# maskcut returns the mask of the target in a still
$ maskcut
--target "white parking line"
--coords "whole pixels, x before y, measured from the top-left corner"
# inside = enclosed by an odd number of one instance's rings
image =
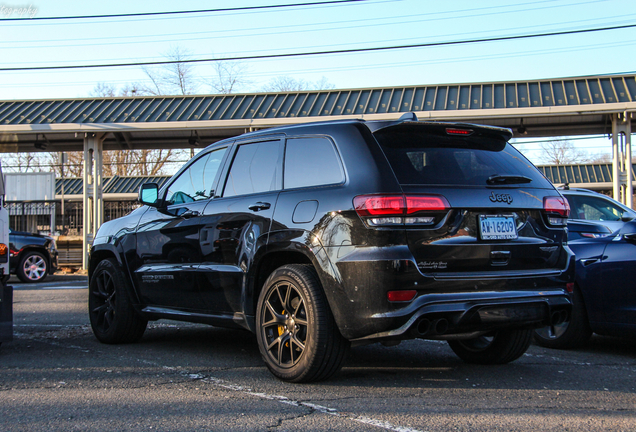
[[[178,371],[177,368],[168,366],[161,366],[164,369],[178,373],[183,376],[194,380],[198,380],[209,384],[263,399],[275,401],[284,404],[299,407],[303,407],[312,409],[318,412],[357,422],[387,430],[398,432],[424,432],[417,429],[406,427],[398,426],[388,422],[363,416],[358,416],[339,413],[336,409],[306,402],[296,401],[283,396],[254,391],[252,389],[228,382],[221,379],[199,373],[191,373],[187,371]],[[152,361],[138,359],[142,363],[155,366],[160,366],[156,363]]]
[[[398,426],[386,421],[376,419],[363,416],[358,416],[339,413],[336,409],[306,402],[292,400],[284,396],[276,395],[253,391],[249,388],[245,388],[241,386],[225,382],[224,380],[212,377],[206,377],[201,374],[193,374],[183,373],[191,379],[199,380],[230,390],[239,392],[264,399],[276,401],[288,405],[309,408],[318,412],[346,419],[387,430],[398,432],[421,432],[419,430],[407,427]]]
[[[399,432],[424,432],[417,429],[395,425],[389,422],[364,416],[359,416],[340,413],[336,409],[306,402],[296,401],[283,396],[254,391],[249,388],[227,382],[218,378],[198,373],[192,373],[168,366],[163,366],[153,361],[138,359],[139,362],[150,365],[155,366],[178,373],[183,376],[195,380],[199,380],[220,387],[252,396],[274,401],[288,405],[299,407],[309,408],[318,412],[349,420],[390,431]],[[63,347],[84,352],[90,352],[90,350],[80,346],[68,345],[58,342],[45,339],[35,339],[55,346]],[[24,327],[35,326],[27,324],[17,324],[16,326]],[[47,324],[42,326],[53,327],[58,327],[58,325]],[[20,332],[14,335],[19,336]]]

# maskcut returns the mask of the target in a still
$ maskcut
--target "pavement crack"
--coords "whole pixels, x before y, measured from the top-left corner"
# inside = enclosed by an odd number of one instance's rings
[[[289,422],[290,422],[310,416],[314,414],[316,410],[311,410],[308,412],[282,418],[279,418],[276,425],[267,426],[267,430],[274,430],[281,427],[284,423]]]

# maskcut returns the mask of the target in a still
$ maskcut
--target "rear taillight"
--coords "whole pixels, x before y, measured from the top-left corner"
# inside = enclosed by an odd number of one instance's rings
[[[567,223],[567,218],[569,217],[570,209],[568,201],[564,197],[558,196],[552,196],[543,198],[543,207],[548,219],[548,223],[551,225],[560,226],[565,226]]]
[[[579,233],[581,237],[590,238],[599,238],[607,236],[608,235],[610,234],[604,233],[606,234],[598,233],[588,233],[583,232]]]
[[[9,249],[7,245],[2,243],[0,243],[0,263],[4,263],[8,262]]]
[[[451,208],[448,202],[442,195],[362,195],[354,198],[354,207],[359,216],[371,226],[412,225],[434,225],[443,213]]]

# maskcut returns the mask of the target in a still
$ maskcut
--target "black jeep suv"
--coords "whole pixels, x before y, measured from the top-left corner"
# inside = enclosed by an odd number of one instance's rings
[[[382,342],[389,344],[412,338],[447,340],[454,352],[465,361],[486,364],[505,363],[519,358],[529,346],[534,328],[564,322],[570,311],[569,287],[573,280],[574,259],[566,244],[567,201],[510,143],[511,130],[485,126],[418,121],[411,113],[396,121],[347,120],[294,125],[255,132],[212,144],[192,159],[161,189],[151,182],[141,187],[139,200],[146,205],[121,218],[104,224],[95,237],[90,256],[89,315],[95,336],[104,343],[124,343],[140,339],[149,321],[164,318],[246,329],[255,333],[263,359],[273,375],[291,382],[324,380],[339,370],[351,344]]]

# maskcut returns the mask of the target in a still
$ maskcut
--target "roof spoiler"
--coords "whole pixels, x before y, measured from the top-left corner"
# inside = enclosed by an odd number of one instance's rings
[[[403,114],[399,119],[390,121],[367,121],[365,123],[372,133],[374,133],[380,130],[396,126],[403,124],[416,123],[423,126],[426,125],[434,129],[447,128],[471,128],[482,133],[490,134],[499,137],[507,142],[512,138],[513,134],[512,130],[508,128],[494,126],[442,121],[419,121],[415,113],[411,112]]]

